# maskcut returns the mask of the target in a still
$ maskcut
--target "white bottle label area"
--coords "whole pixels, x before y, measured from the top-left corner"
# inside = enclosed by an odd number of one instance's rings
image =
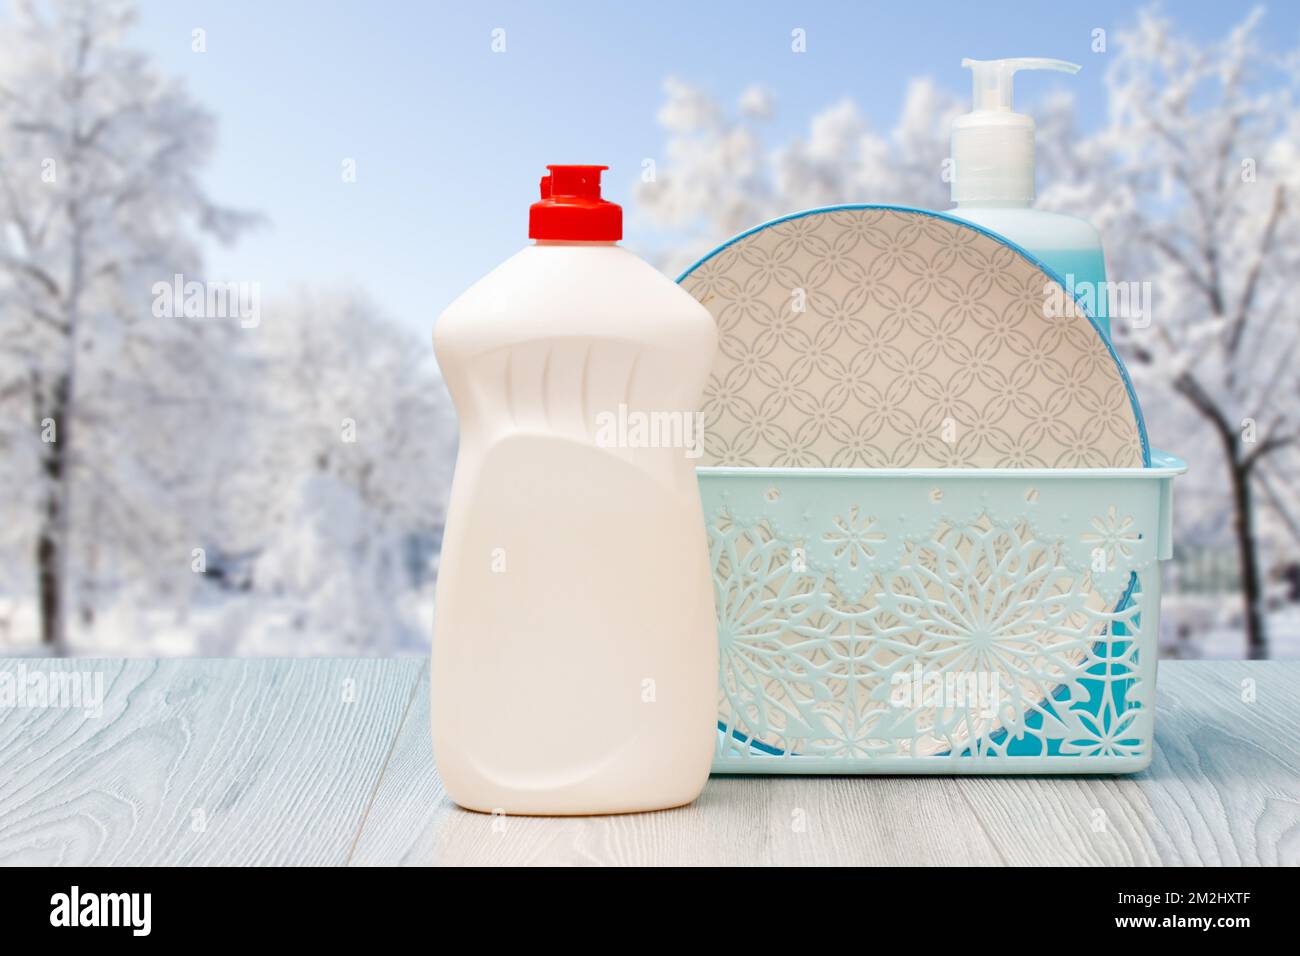
[[[439,356],[460,415],[462,434],[438,584],[431,680],[434,741],[439,773],[454,800],[473,809],[511,813],[597,813],[651,809],[689,802],[703,785],[715,743],[717,651],[710,568],[692,452],[703,443],[696,407],[716,346],[713,320],[686,292],[620,248],[548,247],[529,248],[478,284],[442,316],[436,338]],[[501,302],[525,303],[518,313],[498,308]]]

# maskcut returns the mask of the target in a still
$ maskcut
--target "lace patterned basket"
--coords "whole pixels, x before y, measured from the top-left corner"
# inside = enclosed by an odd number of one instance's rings
[[[720,639],[720,703],[715,773],[1121,773],[1143,770],[1151,761],[1161,562],[1171,554],[1172,479],[1186,468],[1177,458],[1154,452],[1151,467],[1098,469],[967,469],[699,468],[714,576]]]

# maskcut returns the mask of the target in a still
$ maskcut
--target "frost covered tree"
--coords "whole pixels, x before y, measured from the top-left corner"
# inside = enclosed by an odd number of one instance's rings
[[[109,522],[140,537],[159,524],[161,508],[171,499],[179,509],[189,508],[194,472],[151,454],[130,438],[145,431],[159,446],[177,432],[167,414],[143,427],[132,416],[147,408],[195,406],[223,376],[214,368],[211,327],[152,318],[149,297],[154,281],[199,269],[198,237],[205,233],[229,240],[249,219],[210,202],[195,177],[213,147],[214,120],[124,41],[133,17],[129,5],[108,0],[20,1],[0,36],[0,317],[0,400],[10,424],[3,437],[9,489],[21,488],[24,474],[37,479],[30,524],[41,640],[57,654],[66,648],[74,550],[83,559],[108,538],[84,539],[93,521]],[[95,494],[85,512],[77,496],[92,475]],[[196,428],[192,414],[181,430]]]
[[[1108,78],[1110,122],[1088,146],[1104,160],[1091,170],[1095,191],[1108,194],[1104,203],[1057,201],[1059,206],[1093,206],[1121,278],[1152,281],[1155,292],[1149,323],[1117,322],[1117,338],[1136,374],[1163,382],[1213,435],[1222,457],[1215,464],[1237,553],[1244,602],[1243,617],[1250,657],[1267,657],[1266,564],[1270,554],[1260,528],[1260,507],[1267,507],[1283,526],[1294,551],[1295,505],[1272,488],[1293,486],[1300,432],[1300,319],[1290,288],[1300,267],[1300,101],[1296,100],[1300,47],[1276,57],[1259,44],[1262,11],[1255,11],[1220,41],[1203,46],[1182,36],[1166,16],[1153,12],[1139,13],[1135,27],[1119,34]]]
[[[251,456],[226,493],[242,504],[242,536],[232,539],[233,550],[249,555],[250,605],[234,612],[248,620],[222,629],[226,640],[240,641],[223,651],[285,653],[390,652],[425,648],[430,624],[421,618],[421,592],[429,593],[443,523],[455,442],[455,418],[427,341],[392,323],[360,292],[306,292],[267,308],[252,354],[258,385],[251,398],[260,409]]]
[[[1195,473],[1180,484],[1180,500],[1198,504],[1196,513],[1180,509],[1179,525],[1213,539],[1228,524],[1240,568],[1248,653],[1266,657],[1266,564],[1295,558],[1300,529],[1294,479],[1300,431],[1300,319],[1286,297],[1288,278],[1300,272],[1300,218],[1295,213],[1300,174],[1300,117],[1296,96],[1300,49],[1270,57],[1257,42],[1262,13],[1252,13],[1222,41],[1203,45],[1180,36],[1168,18],[1148,10],[1087,68],[1106,68],[1109,111],[1100,129],[1080,130],[1071,97],[1057,95],[1029,108],[1038,116],[1040,206],[1086,217],[1103,232],[1111,280],[1153,283],[1150,322],[1113,317],[1115,340],[1141,389],[1154,434],[1191,459]],[[873,131],[851,99],[834,104],[812,118],[807,133],[783,145],[764,142],[763,123],[773,110],[773,96],[758,87],[745,92],[735,111],[681,79],[669,78],[658,120],[667,133],[664,161],[636,191],[638,204],[673,240],[659,262],[674,274],[720,241],[770,217],[805,208],[843,202],[882,201],[942,210],[951,206],[943,175],[952,116],[969,108],[968,94],[950,95],[925,78],[911,81],[892,131]],[[1261,536],[1260,507],[1278,520]]]
[[[796,210],[844,202],[893,202],[925,208],[947,208],[949,187],[943,179],[950,121],[965,108],[959,98],[942,91],[929,79],[914,79],[908,86],[897,125],[887,133],[874,132],[853,100],[844,99],[812,117],[807,135],[772,149],[764,140],[763,127],[775,108],[771,94],[759,85],[744,91],[733,114],[706,92],[672,76],[664,82],[665,101],[656,118],[668,135],[664,162],[651,180],[638,183],[635,199],[656,225],[674,233],[674,247],[659,260],[666,271],[675,273],[722,240],[767,219]]]

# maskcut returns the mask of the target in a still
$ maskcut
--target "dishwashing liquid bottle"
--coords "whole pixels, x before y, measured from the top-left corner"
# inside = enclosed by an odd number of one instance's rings
[[[710,561],[694,462],[701,455],[698,405],[717,350],[716,326],[708,311],[672,281],[616,243],[622,235],[622,208],[600,198],[600,166],[550,166],[530,215],[529,236],[535,241],[467,290],[442,314],[434,330],[435,350],[459,416],[461,431],[437,586],[431,669],[431,716],[436,767],[451,799],[469,809],[510,814],[590,814],[653,810],[687,804],[702,791],[716,744],[717,644]]]
[[[950,197],[958,205],[950,214],[983,227],[1014,242],[1060,276],[1067,290],[1080,295],[1108,339],[1110,334],[1105,266],[1101,239],[1096,229],[1084,220],[1031,207],[1035,196],[1035,124],[1031,116],[1012,111],[1014,74],[1021,70],[1052,70],[1074,74],[1081,66],[1060,60],[1041,58],[1014,58],[982,61],[966,58],[961,63],[973,71],[973,111],[956,118],[952,124],[951,150],[954,166]]]

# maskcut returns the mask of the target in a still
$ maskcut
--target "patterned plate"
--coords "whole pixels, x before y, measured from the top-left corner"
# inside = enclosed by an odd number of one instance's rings
[[[719,354],[705,393],[705,465],[752,467],[879,467],[1076,468],[1141,467],[1150,462],[1144,425],[1125,369],[1090,317],[1070,300],[1058,279],[1022,251],[982,229],[939,214],[886,206],[845,206],[802,213],[758,227],[717,249],[678,279],[710,311],[720,330]],[[725,520],[715,530],[715,581],[724,619],[741,596],[763,611],[761,668],[748,659],[729,676],[724,662],[720,723],[772,752],[839,746],[842,734],[820,741],[813,725],[879,729],[906,722],[909,754],[952,753],[1017,724],[1002,716],[1044,699],[1087,661],[1110,603],[1050,548],[1020,555],[1031,537],[1027,527],[992,528],[983,517],[968,526],[935,528],[933,541],[916,545],[914,579],[882,581],[855,598],[781,565],[787,549],[759,534],[732,535]],[[984,627],[1014,665],[1002,678],[996,717],[923,706],[903,714],[888,706],[888,676],[903,660],[948,673],[996,670],[961,637],[973,618],[963,599],[987,616],[1004,613],[1014,628]],[[1016,603],[1016,613],[989,606],[981,588],[1005,573],[1009,562],[1047,592],[1046,600]],[[789,620],[773,612],[787,589],[808,597]],[[936,608],[934,620],[910,622],[897,608]],[[824,659],[808,657],[815,637],[835,650]],[[961,581],[945,583],[944,569],[959,569]],[[858,542],[856,526],[842,533]]]
[[[1026,254],[990,233],[947,216],[895,207],[845,206],[802,213],[758,227],[719,248],[688,270],[678,281],[714,315],[720,331],[719,355],[705,393],[705,465],[800,467],[1140,467],[1149,462],[1144,426],[1125,369],[1091,319],[1068,296],[1058,280]]]

